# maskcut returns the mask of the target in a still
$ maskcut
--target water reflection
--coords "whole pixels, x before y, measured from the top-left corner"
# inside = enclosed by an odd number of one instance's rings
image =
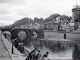
[[[54,41],[42,40],[34,40],[36,41],[32,41],[30,46],[27,46],[31,49],[35,47],[36,47],[41,51],[41,55],[44,55],[42,54],[46,53],[47,50],[50,54],[49,55],[50,60],[51,59],[72,59],[72,54],[73,46],[73,42],[67,41],[56,41],[52,40]]]

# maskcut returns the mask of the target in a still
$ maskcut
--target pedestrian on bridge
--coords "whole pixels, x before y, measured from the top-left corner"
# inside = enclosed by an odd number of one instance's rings
[[[20,52],[24,54],[24,44],[21,42],[18,43],[18,48]]]
[[[16,48],[18,49],[18,44],[19,42],[17,38],[15,39],[13,39],[13,43]]]

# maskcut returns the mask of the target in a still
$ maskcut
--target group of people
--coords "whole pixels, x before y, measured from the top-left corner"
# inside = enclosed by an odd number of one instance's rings
[[[30,51],[26,59],[27,60],[41,60],[39,59],[44,60],[47,58],[48,58],[48,56],[49,52],[47,52],[41,56],[40,52],[41,51],[36,48],[34,48],[34,49]]]
[[[15,39],[13,39],[13,44],[15,47],[16,49],[17,47],[17,50],[24,54],[24,43],[18,40],[20,39],[17,38]]]

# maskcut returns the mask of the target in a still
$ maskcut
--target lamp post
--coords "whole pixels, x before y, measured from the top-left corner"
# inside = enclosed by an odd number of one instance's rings
[[[14,32],[13,33],[14,27],[13,25],[12,27],[12,48],[11,53],[14,54],[13,43],[13,38],[14,40],[13,36]]]
[[[12,42],[12,54],[14,53],[13,50],[14,52],[13,45],[13,39]]]

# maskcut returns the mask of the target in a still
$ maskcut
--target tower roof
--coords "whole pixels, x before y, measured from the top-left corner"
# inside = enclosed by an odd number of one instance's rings
[[[80,8],[80,6],[76,4],[75,8]]]
[[[72,12],[75,11],[80,11],[80,6],[76,4],[74,8],[73,7]]]

